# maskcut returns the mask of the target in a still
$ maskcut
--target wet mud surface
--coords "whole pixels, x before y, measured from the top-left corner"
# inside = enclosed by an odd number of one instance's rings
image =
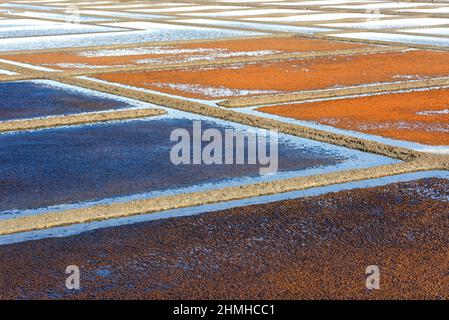
[[[136,65],[148,63],[165,65],[171,63],[179,63],[192,61],[213,60],[220,58],[246,56],[264,56],[269,54],[303,52],[341,50],[370,47],[366,45],[350,43],[311,39],[285,38],[265,38],[261,39],[254,39],[219,41],[163,46],[156,46],[134,47],[118,49],[83,50],[71,52],[58,52],[23,54],[3,56],[6,59],[33,64],[61,70],[66,69],[87,69],[118,66]]]
[[[396,298],[447,299],[449,290],[448,220],[449,200],[448,180],[429,178],[416,181],[397,183],[385,186],[332,193],[310,198],[296,199],[231,209],[203,215],[155,221],[92,231],[65,238],[41,240],[0,246],[1,285],[0,297],[5,299],[22,298],[52,299],[57,298],[198,299],[297,299],[301,298],[374,299]],[[78,265],[81,272],[81,290],[76,292],[65,289],[65,270],[68,265]],[[365,288],[365,267],[375,264],[379,266],[381,274],[381,290],[370,291]]]
[[[307,120],[344,129],[357,131],[380,136],[432,145],[449,145],[449,89],[433,90],[381,95],[306,103],[264,107],[256,110],[263,112],[303,120]]]
[[[136,193],[179,188],[203,183],[223,181],[231,178],[259,176],[259,169],[266,165],[248,164],[246,149],[245,154],[245,165],[173,165],[170,159],[170,150],[178,141],[170,141],[170,135],[173,130],[183,128],[192,132],[192,120],[163,118],[151,120],[58,129],[0,135],[0,211],[15,209],[30,209],[65,203],[72,203],[103,198],[128,195]],[[293,144],[288,140],[280,138],[278,147],[279,151],[278,171],[306,170],[310,168],[337,164],[349,159],[345,155],[327,148],[300,144]],[[215,128],[224,134],[225,128],[234,128],[209,121],[202,121],[202,129]]]
[[[255,95],[266,95],[320,89],[329,89],[347,86],[377,83],[426,79],[430,77],[449,76],[449,52],[417,51],[390,53],[380,53],[372,54],[285,60],[280,61],[252,63],[238,63],[225,66],[209,67],[195,67],[178,70],[122,72],[101,74],[95,77],[102,80],[140,87],[193,98],[210,99],[232,98]]]
[[[52,82],[35,80],[37,81],[0,82],[0,121],[18,119],[23,119],[37,117],[99,111],[103,110],[116,109],[131,107],[132,106],[122,101],[100,96],[89,95],[73,89],[50,85]]]

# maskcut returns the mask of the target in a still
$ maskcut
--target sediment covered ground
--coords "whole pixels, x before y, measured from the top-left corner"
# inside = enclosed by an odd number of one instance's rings
[[[449,238],[447,234],[449,202],[448,180],[433,178],[366,189],[357,189],[313,197],[231,209],[204,215],[156,221],[93,231],[65,238],[41,240],[0,246],[0,298],[17,298],[148,298],[171,299],[217,298],[286,299],[311,298],[366,299],[403,298],[448,299]],[[68,265],[79,265],[81,273],[81,290],[76,292],[65,289],[65,270]],[[365,286],[365,268],[371,264],[380,267],[380,290],[368,291]]]
[[[414,92],[398,93],[352,98],[305,103],[263,107],[257,109],[258,111],[303,120],[309,120],[344,129],[353,130],[396,139],[422,143],[432,145],[449,145],[449,90],[445,89]]]

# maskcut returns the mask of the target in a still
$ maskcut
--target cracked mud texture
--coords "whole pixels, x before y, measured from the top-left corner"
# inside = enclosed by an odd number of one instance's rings
[[[69,69],[87,69],[117,66],[133,65],[147,63],[159,63],[165,65],[171,63],[177,63],[189,61],[214,60],[218,58],[257,55],[262,57],[268,54],[283,53],[342,50],[360,48],[369,48],[374,46],[353,43],[311,39],[289,38],[264,38],[260,39],[230,40],[172,45],[134,47],[113,49],[82,50],[70,52],[54,52],[21,54],[4,56],[5,59],[33,64],[60,70]]]
[[[192,120],[162,118],[146,120],[28,132],[0,135],[0,211],[16,209],[30,209],[54,205],[128,195],[137,193],[179,188],[205,183],[224,181],[231,178],[259,176],[259,169],[267,166],[256,164],[247,164],[248,154],[245,150],[245,165],[173,165],[170,159],[170,150],[178,141],[170,141],[171,132],[182,127],[192,132]],[[293,144],[287,139],[279,138],[279,172],[286,171],[303,170],[315,167],[334,165],[346,161],[348,157],[323,145],[310,147],[303,144]],[[232,124],[222,125],[212,121],[202,121],[202,129],[215,128],[224,134],[225,128],[236,128]]]
[[[51,85],[43,81],[28,81],[0,82],[0,121],[8,120],[23,119],[56,115],[70,114],[88,112],[126,108],[132,106],[122,101],[104,97],[91,95],[67,88],[63,88]]]
[[[302,120],[312,121],[331,126],[395,139],[415,142],[432,145],[449,145],[449,90],[444,88],[439,90],[431,90],[370,96],[296,104],[262,107],[256,110],[267,113]]]
[[[279,61],[252,63],[239,63],[223,66],[193,67],[176,70],[123,72],[107,73],[94,76],[99,79],[193,98],[208,99],[220,99],[259,95],[269,95],[309,90],[326,89],[383,82],[391,82],[426,79],[430,77],[441,77],[449,75],[449,53],[443,52],[417,50],[409,51],[353,55],[285,60]]]
[[[230,209],[203,215],[147,222],[87,232],[64,238],[47,239],[0,246],[0,288],[0,297],[4,299],[30,298],[41,299],[63,298],[186,299],[311,299],[326,298],[349,299],[449,299],[449,238],[448,233],[449,191],[447,187],[449,181],[437,177],[365,189],[358,189],[312,197]],[[66,270],[67,265],[79,265],[81,273],[81,290],[76,292],[65,290]],[[379,265],[381,273],[381,290],[370,291],[365,288],[365,268],[373,264]]]

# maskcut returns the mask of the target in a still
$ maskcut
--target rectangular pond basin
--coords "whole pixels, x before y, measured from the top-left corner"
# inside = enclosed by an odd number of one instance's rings
[[[182,128],[192,133],[192,120],[201,120],[202,130],[214,128],[223,133],[225,129],[233,129],[244,132],[253,128],[218,120],[169,110],[167,115],[143,120],[120,122],[4,134],[0,135],[0,210],[5,217],[14,214],[22,214],[21,210],[40,208],[58,205],[117,198],[122,199],[132,196],[140,198],[153,196],[162,192],[183,192],[205,190],[220,187],[342,170],[395,163],[396,160],[317,142],[280,134],[278,145],[278,170],[275,174],[264,176],[260,175],[261,163],[228,165],[183,164],[175,165],[170,159],[170,151],[177,141],[170,141],[170,136],[173,130]],[[244,159],[248,159],[246,151]]]
[[[287,32],[291,32],[303,34],[313,34],[319,32],[325,32],[334,31],[335,29],[316,27],[299,26],[276,24],[255,23],[239,21],[221,20],[212,19],[194,18],[192,19],[178,20],[179,22],[206,25],[227,27],[231,27],[245,29],[255,29],[268,31]]]
[[[23,12],[19,12],[15,13],[16,15],[25,17],[45,19],[58,20],[65,21],[69,21],[73,19],[73,15],[69,13],[53,13],[41,12],[29,11],[25,11]],[[109,21],[112,19],[111,18],[91,16],[87,15],[80,15],[79,17],[79,21],[82,22],[98,22]]]
[[[414,142],[428,145],[449,146],[449,89],[439,89],[376,95],[302,103],[278,105],[258,108],[257,110],[262,112],[300,120],[310,121],[347,130],[351,130],[394,139]]]
[[[274,54],[289,53],[304,53],[369,48],[377,47],[341,41],[333,41],[314,39],[286,38],[264,38],[262,39],[228,40],[203,42],[187,44],[156,46],[146,46],[112,49],[85,50],[20,54],[3,56],[4,59],[60,70],[75,69],[99,69],[108,67],[147,64],[166,65],[172,63],[180,63],[202,61],[211,61],[224,58],[262,57]]]
[[[438,25],[444,25],[449,23],[449,19],[435,18],[405,18],[403,19],[394,19],[369,21],[354,23],[338,23],[324,24],[321,26],[328,27],[344,28],[361,29],[391,29],[398,28],[421,27],[428,27]]]
[[[32,80],[26,81],[0,82],[0,101],[2,101],[0,108],[0,121],[21,119],[90,112],[138,107],[144,105],[137,101],[95,91],[64,84],[49,80]]]
[[[422,45],[449,47],[449,38],[440,37],[422,36],[403,34],[390,33],[372,32],[357,32],[355,33],[344,33],[331,35],[334,37],[341,38],[345,38],[367,40],[382,41],[394,43],[415,44]]]
[[[90,15],[103,16],[118,18],[140,19],[161,19],[170,18],[169,16],[150,14],[143,14],[127,12],[114,11],[90,10],[80,10],[81,15],[82,14],[86,14]]]
[[[340,87],[425,79],[432,77],[441,77],[449,75],[449,53],[443,52],[417,50],[389,53],[381,53],[346,55],[314,58],[297,59],[251,63],[238,63],[222,66],[192,67],[174,70],[121,72],[100,74],[95,76],[97,79],[124,84],[191,98],[204,99],[213,99],[234,98],[253,95],[289,93],[307,90],[330,89]]]
[[[220,17],[224,18],[229,17],[237,17],[269,15],[286,14],[315,13],[315,11],[306,10],[290,9],[247,9],[243,10],[224,10],[209,12],[199,12],[181,13],[178,15],[184,15],[206,17]]]
[[[286,23],[299,23],[315,21],[319,22],[326,21],[354,19],[365,20],[387,18],[392,16],[376,13],[366,13],[358,12],[360,13],[350,12],[335,12],[321,13],[317,13],[309,14],[293,15],[274,17],[269,16],[265,17],[259,17],[253,18],[249,17],[244,19],[250,21],[270,22],[277,23],[277,22]]]
[[[225,38],[258,36],[265,35],[267,33],[234,30],[230,30],[189,26],[174,25],[158,23],[152,25],[148,22],[145,30],[135,30],[127,31],[125,26],[125,31],[113,32],[100,32],[92,34],[79,34],[52,36],[30,37],[25,40],[18,38],[0,39],[0,52],[24,50],[32,50],[62,48],[68,48],[112,45],[167,41],[194,40],[221,39]],[[112,23],[110,27],[114,26]]]
[[[42,21],[42,23],[38,24],[34,22],[24,23],[20,25],[5,26],[0,28],[0,38],[20,38],[25,37],[46,36],[57,35],[80,34],[115,31],[123,31],[123,29],[106,26],[89,25],[69,23],[46,21]],[[21,40],[26,42],[26,38]],[[31,21],[31,19],[27,20]]]

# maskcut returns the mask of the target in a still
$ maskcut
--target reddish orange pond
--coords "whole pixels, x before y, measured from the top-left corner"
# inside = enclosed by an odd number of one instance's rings
[[[317,102],[292,104],[257,108],[258,111],[302,120],[314,121],[322,124],[349,130],[353,130],[390,138],[409,141],[432,145],[449,145],[449,89],[440,89],[415,92],[388,94]]]
[[[74,69],[90,69],[94,68],[135,65],[148,63],[161,64],[179,63],[191,61],[212,60],[219,58],[252,56],[257,55],[262,57],[269,54],[301,52],[316,52],[342,50],[375,47],[366,45],[347,42],[294,38],[263,38],[257,39],[215,41],[170,45],[144,46],[135,46],[126,48],[85,50],[18,54],[0,56],[5,59],[47,67],[59,70]]]
[[[144,88],[187,97],[205,99],[217,99],[230,98],[254,95],[265,95],[321,89],[368,84],[383,82],[394,82],[445,76],[449,76],[449,53],[417,50],[391,53],[364,54],[302,59],[249,63],[242,63],[209,67],[192,67],[174,70],[152,71],[117,72],[95,75],[99,79]]]

